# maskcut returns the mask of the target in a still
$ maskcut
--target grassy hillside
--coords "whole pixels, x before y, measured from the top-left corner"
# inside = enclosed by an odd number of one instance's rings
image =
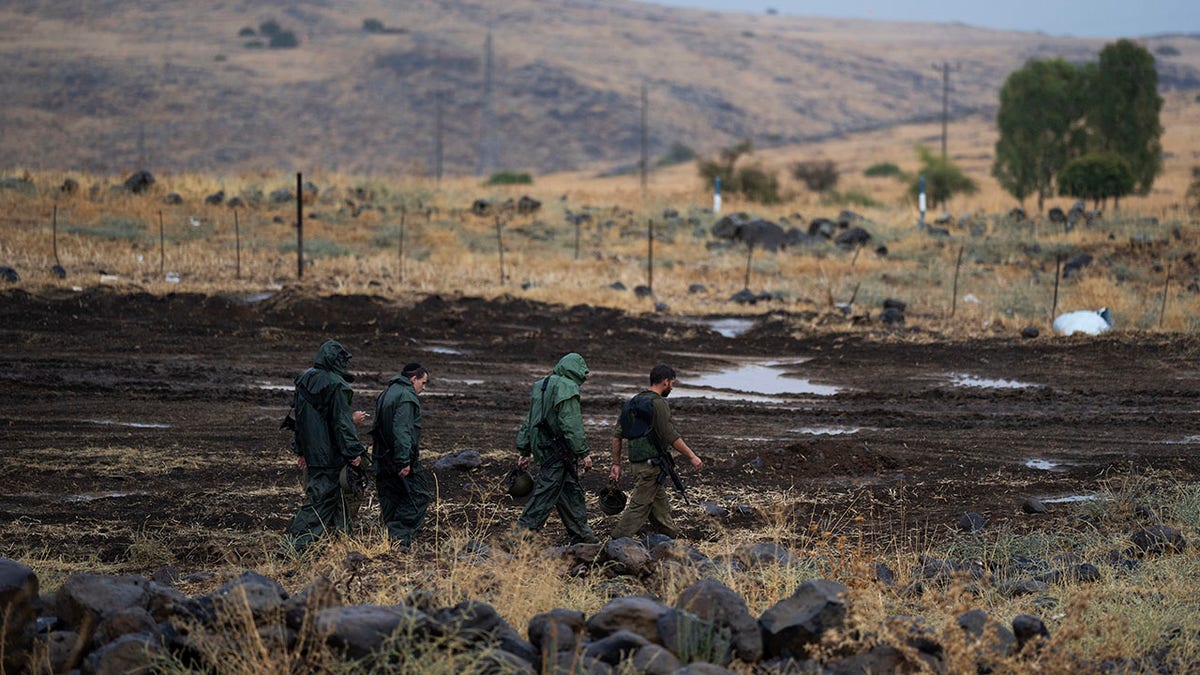
[[[484,124],[484,41],[490,27],[494,48],[495,160],[482,167],[556,171],[630,164],[638,158],[641,84],[649,89],[651,153],[658,154],[677,141],[706,154],[745,136],[768,148],[940,118],[942,73],[933,64],[952,63],[950,116],[991,118],[1003,78],[1030,57],[1062,56],[1077,61],[1093,59],[1105,41],[986,30],[960,25],[908,24],[680,10],[621,0],[434,1],[319,0],[192,3],[173,0],[132,3],[101,0],[47,3],[28,0],[0,6],[0,48],[7,70],[0,82],[0,168],[69,169],[116,173],[137,168],[229,172],[272,169],[369,173],[429,173],[434,165],[437,93],[442,91],[445,165],[448,173],[477,172]],[[1157,55],[1162,87],[1191,93],[1200,88],[1200,38],[1164,35],[1143,40]],[[268,20],[297,37],[297,48],[270,49],[260,29]],[[380,30],[363,30],[368,19]]]

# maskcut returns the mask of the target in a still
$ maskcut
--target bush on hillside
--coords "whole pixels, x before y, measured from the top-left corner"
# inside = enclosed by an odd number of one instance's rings
[[[532,184],[533,180],[530,174],[526,172],[519,172],[504,170],[492,174],[485,183],[485,185],[523,185]]]
[[[868,177],[887,177],[900,176],[902,172],[900,168],[895,164],[891,162],[880,162],[873,165],[864,170],[864,175]]]
[[[299,42],[293,32],[289,31],[282,31],[271,35],[268,45],[269,48],[276,49],[294,48],[298,47]]]
[[[825,192],[834,188],[838,181],[838,171],[834,161],[826,159],[827,160],[805,160],[794,163],[791,168],[793,177],[805,183],[809,190],[816,192]]]

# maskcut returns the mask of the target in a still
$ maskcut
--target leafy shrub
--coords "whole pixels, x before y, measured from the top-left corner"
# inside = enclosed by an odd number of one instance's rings
[[[1161,56],[1176,56],[1180,55],[1180,51],[1175,47],[1169,44],[1164,44],[1154,49],[1155,53]]]
[[[258,40],[252,40],[244,43],[243,46],[248,49],[261,49],[265,47],[264,41]]]
[[[316,238],[306,238],[304,242],[304,254],[306,258],[316,258],[341,257],[349,254],[349,249],[338,243],[328,239],[318,237]],[[294,253],[297,248],[297,241],[289,240],[278,245],[278,250],[283,253]]]
[[[523,185],[532,184],[533,180],[530,174],[526,172],[519,172],[504,170],[492,174],[484,185]]]
[[[873,165],[864,170],[864,175],[868,177],[885,177],[900,176],[902,172],[900,168],[895,164],[891,162],[881,162]]]
[[[257,34],[254,28],[249,26],[245,26],[239,30],[237,35],[240,37],[253,37],[257,35]]]
[[[263,22],[259,26],[259,34],[266,36],[271,36],[279,33],[282,29],[279,23],[273,20],[268,20]]]
[[[766,171],[759,167],[750,166],[738,169],[735,176],[739,191],[749,199],[760,203],[769,204],[781,202],[778,180],[775,174]]]
[[[362,27],[364,31],[375,33],[383,32],[385,29],[383,22],[373,18],[363,19]]]
[[[299,42],[293,32],[289,31],[281,31],[271,35],[268,45],[271,49],[298,48]]]
[[[814,192],[825,192],[834,188],[838,180],[838,173],[835,162],[831,160],[807,160],[794,163],[791,168],[793,177],[804,182],[809,189]]]
[[[915,201],[920,191],[920,177],[924,176],[926,180],[926,188],[930,209],[936,209],[956,194],[975,194],[978,190],[978,183],[968,176],[955,164],[950,160],[933,154],[931,150],[924,146],[918,146],[917,150],[923,166],[918,176],[914,177],[909,189],[909,194]]]
[[[1114,153],[1093,153],[1075,159],[1067,163],[1057,177],[1057,181],[1060,195],[1093,200],[1096,204],[1111,197],[1117,199],[1133,191],[1136,181],[1132,166],[1129,161],[1122,156]]]
[[[677,141],[672,143],[665,154],[660,157],[657,161],[657,166],[669,166],[691,161],[696,158],[696,152],[689,146]]]

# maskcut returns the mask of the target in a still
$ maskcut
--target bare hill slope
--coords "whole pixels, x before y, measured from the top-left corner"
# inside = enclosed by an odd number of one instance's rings
[[[257,0],[216,2],[83,0],[57,2],[15,1],[0,6],[0,52],[6,65],[0,81],[0,166],[125,171],[139,167],[240,172],[257,169],[320,169],[360,172],[432,171],[439,106],[443,114],[445,171],[458,174],[506,168],[547,171],[632,163],[638,158],[641,84],[649,89],[651,153],[658,155],[676,141],[706,153],[746,136],[762,148],[937,118],[941,112],[941,62],[952,63],[949,114],[990,113],[1006,74],[1029,58],[1059,56],[1078,61],[1093,59],[1106,41],[987,30],[960,25],[910,24],[678,10],[624,0],[405,0]],[[1200,36],[1158,36],[1143,41],[1156,54],[1163,89],[1200,89]],[[269,49],[259,28],[269,20],[297,38],[296,48]],[[488,136],[484,44],[490,29],[493,45],[493,122]]]

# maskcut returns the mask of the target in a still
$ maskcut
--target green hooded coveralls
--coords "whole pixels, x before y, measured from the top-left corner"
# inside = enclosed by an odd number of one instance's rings
[[[578,462],[589,455],[584,429],[580,401],[580,387],[587,379],[589,370],[582,356],[571,352],[562,358],[548,377],[534,383],[529,412],[517,435],[517,449],[522,456],[533,458],[540,468],[530,500],[517,522],[518,526],[533,531],[543,527],[552,509],[556,509],[573,543],[598,541],[588,524],[584,494],[577,472]],[[564,458],[551,447],[553,437],[562,437],[570,454]],[[552,432],[548,435],[536,426],[545,418]]]
[[[376,425],[372,432],[375,442],[373,453],[375,464],[377,491],[380,503],[381,517],[391,541],[404,546],[410,545],[414,535],[423,525],[432,496],[426,474],[419,462],[419,446],[422,427],[421,406],[411,378],[396,374],[376,402]],[[397,473],[405,467],[411,467],[410,473],[403,477]]]
[[[298,551],[330,530],[349,532],[353,515],[348,495],[344,494],[339,482],[339,473],[352,459],[365,453],[365,448],[359,440],[350,408],[353,393],[348,383],[354,377],[347,371],[351,354],[338,342],[330,339],[321,346],[311,367],[297,377],[293,405],[296,421],[293,451],[307,462],[305,500],[296,513],[288,533],[291,545]]]

